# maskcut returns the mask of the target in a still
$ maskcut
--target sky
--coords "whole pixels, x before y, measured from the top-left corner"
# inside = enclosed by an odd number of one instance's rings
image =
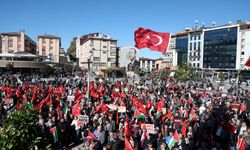
[[[79,36],[94,32],[98,32],[107,35],[109,35],[114,39],[118,40],[118,46],[134,46],[134,31],[139,27],[149,28],[155,31],[175,33],[189,27],[190,28],[195,27],[195,20],[198,20],[198,24],[200,27],[204,21],[205,26],[212,26],[212,22],[215,21],[217,25],[222,25],[227,23],[230,21],[235,22],[238,20],[250,20],[249,5],[250,7],[250,0],[241,0],[237,1],[233,0],[208,0],[204,1],[200,0],[1,0],[0,5],[0,12],[1,16],[0,27],[0,32],[14,32],[22,30],[25,30],[26,34],[36,41],[37,35],[48,34],[55,35],[61,37],[62,46],[66,51],[69,46],[71,41],[74,36]],[[158,58],[162,56],[160,52],[151,51],[148,49],[142,49],[139,53],[140,57],[154,58]]]

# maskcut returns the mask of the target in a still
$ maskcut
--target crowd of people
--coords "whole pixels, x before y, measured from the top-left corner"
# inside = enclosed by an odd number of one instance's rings
[[[50,142],[53,149],[66,149],[71,146],[81,144],[81,146],[75,149],[106,150],[143,150],[179,150],[207,150],[250,149],[250,117],[248,101],[249,95],[249,91],[243,91],[237,96],[222,93],[216,90],[206,91],[202,83],[190,82],[188,84],[176,83],[171,79],[155,77],[148,79],[144,79],[136,83],[131,83],[126,79],[110,83],[104,79],[98,79],[90,82],[89,88],[86,80],[81,78],[73,79],[66,78],[65,80],[59,78],[52,81],[30,80],[20,80],[6,79],[1,81],[0,122],[0,126],[10,107],[4,103],[3,98],[13,98],[13,105],[19,110],[27,103],[32,103],[39,112],[38,119],[38,123],[43,134]]]

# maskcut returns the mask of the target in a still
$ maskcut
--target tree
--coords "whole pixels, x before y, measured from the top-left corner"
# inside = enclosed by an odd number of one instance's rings
[[[186,62],[182,63],[181,65],[179,65],[177,70],[176,71],[175,76],[177,80],[177,81],[181,81],[182,82],[187,80],[193,77],[194,75],[194,70],[191,65],[190,63]]]
[[[68,55],[69,53],[69,57],[71,61],[76,61],[76,41],[77,37],[74,37],[71,42],[69,48],[67,50]]]
[[[2,133],[0,135],[0,146],[2,150],[19,149],[19,150],[38,149],[50,149],[51,144],[48,144],[48,140],[44,137],[38,125],[38,111],[32,106],[34,105],[28,105],[30,106],[25,106],[22,110],[14,112],[14,113],[4,120],[3,129]]]
[[[13,64],[9,63],[7,65],[6,63],[6,68],[7,72],[11,72],[12,71],[14,67]]]
[[[53,66],[47,65],[45,65],[44,68],[41,69],[41,73],[42,73],[46,76],[47,76],[54,73],[55,69],[54,70]]]
[[[226,79],[226,77],[224,73],[223,72],[219,72],[218,76],[222,82]]]

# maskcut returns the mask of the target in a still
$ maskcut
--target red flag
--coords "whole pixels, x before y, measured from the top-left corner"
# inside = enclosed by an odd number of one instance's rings
[[[95,99],[97,100],[101,97],[100,96],[97,92],[93,91],[92,90],[90,95]]]
[[[235,133],[235,132],[237,129],[235,125],[231,123],[227,122],[225,122],[224,121],[223,126],[227,132]]]
[[[91,139],[97,140],[97,139],[89,130],[88,133],[87,138],[90,142]]]
[[[237,144],[236,146],[237,150],[245,150],[245,145],[243,136],[242,138],[238,137]]]
[[[72,114],[75,116],[77,116],[81,114],[80,105],[79,101],[78,103],[75,104],[72,109]]]
[[[164,53],[166,53],[167,48],[168,48],[170,37],[170,33],[158,32],[153,31],[149,29],[145,29],[140,27],[135,31],[134,36],[135,46],[140,49],[143,48],[148,48],[152,50],[158,51]]]
[[[105,103],[103,102],[101,105],[102,112],[107,113],[105,114],[109,113],[109,109]]]
[[[62,113],[60,109],[60,105],[58,105],[56,109],[57,113],[60,119],[61,117],[62,119]]]
[[[42,109],[42,107],[45,102],[45,100],[41,100],[43,101],[40,101],[40,103],[36,105],[35,106],[36,109]]]
[[[157,109],[159,108],[163,108],[165,105],[165,101],[166,100],[162,99],[155,104]]]
[[[131,144],[126,135],[124,140],[125,144],[125,150],[134,150],[134,149]]]
[[[165,122],[165,120],[166,120],[170,117],[172,116],[173,112],[172,110],[171,112],[170,112],[162,117],[162,121]]]
[[[125,136],[130,136],[130,133],[129,120],[127,116],[126,119],[125,123],[124,132]]]
[[[184,137],[186,138],[186,132],[188,119],[184,121],[183,124],[181,131]]]
[[[116,113],[116,124],[119,124],[119,120],[118,111]]]
[[[148,101],[146,105],[146,109],[150,109],[152,106],[153,105],[151,100],[149,101]]]
[[[249,57],[245,64],[245,66],[250,67],[250,59]]]

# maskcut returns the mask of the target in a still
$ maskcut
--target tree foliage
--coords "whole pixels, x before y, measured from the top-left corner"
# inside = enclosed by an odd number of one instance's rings
[[[50,149],[50,146],[45,138],[44,138],[38,125],[38,112],[31,104],[30,106],[26,106],[20,111],[15,112],[9,116],[9,117],[4,120],[3,129],[2,133],[0,135],[0,146],[2,150],[9,150],[14,149],[14,150],[18,149],[21,150],[42,149]]]
[[[42,73],[46,76],[47,76],[54,73],[55,69],[51,66],[49,65],[45,65],[47,66],[43,66],[45,67],[41,69],[41,73]]]
[[[178,81],[185,81],[193,77],[194,75],[194,70],[191,65],[190,63],[186,62],[182,63],[180,66],[179,64],[177,71],[176,69],[175,77],[177,80]]]
[[[76,41],[77,37],[74,37],[71,42],[69,48],[67,50],[68,55],[69,53],[69,57],[71,61],[76,61]]]

